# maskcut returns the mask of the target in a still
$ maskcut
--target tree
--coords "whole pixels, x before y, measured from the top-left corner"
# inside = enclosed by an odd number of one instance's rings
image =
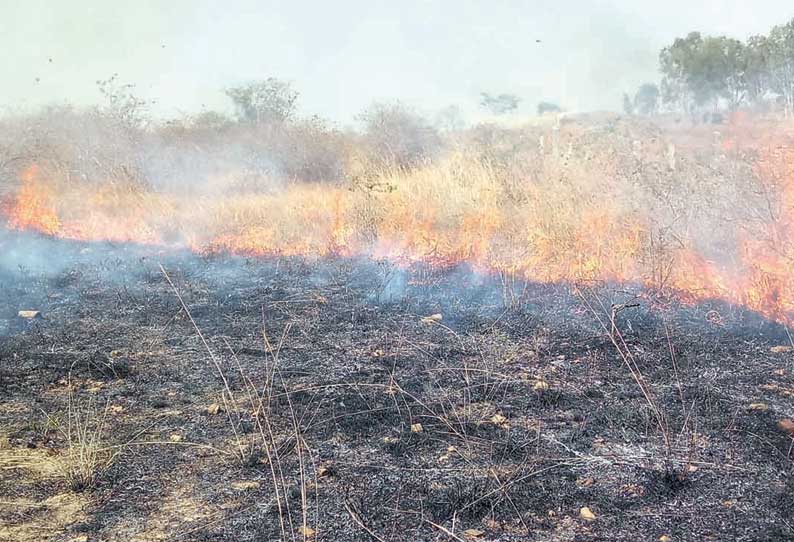
[[[775,27],[771,30],[768,38],[769,64],[769,73],[772,90],[780,94],[783,100],[785,115],[790,117],[794,112],[794,19],[785,25]]]
[[[723,36],[704,36],[694,31],[685,38],[677,38],[672,45],[662,50],[660,54],[660,66],[663,76],[661,94],[665,103],[672,104],[684,112],[694,115],[697,109],[709,105],[716,109],[722,100],[726,100],[731,110],[735,110],[746,99],[748,91],[747,67],[748,57],[747,48],[741,41]]]
[[[433,156],[441,148],[441,139],[436,129],[429,125],[424,118],[400,102],[391,103],[374,103],[359,116],[364,125],[366,138],[374,153],[374,157],[383,164],[409,168],[418,165],[424,160]]]
[[[463,129],[465,125],[460,107],[456,105],[450,105],[440,110],[435,117],[435,125],[440,132],[457,132]]]
[[[630,116],[634,114],[634,104],[628,94],[624,92],[623,95],[623,110],[625,114]]]
[[[702,45],[702,35],[698,32],[692,32],[685,38],[676,38],[671,46],[665,47],[660,53],[659,59],[661,72],[663,76],[661,86],[663,102],[689,114],[691,107],[690,75],[693,71],[692,66],[695,53]]]
[[[105,80],[96,81],[98,89],[107,102],[107,110],[114,119],[123,127],[129,129],[143,128],[147,123],[148,119],[149,105],[155,102],[150,102],[138,97],[135,92],[135,84],[122,84],[119,80],[117,73]]]
[[[720,49],[717,61],[722,69],[717,72],[724,77],[724,86],[722,90],[722,96],[727,99],[730,111],[736,111],[748,96],[748,84],[747,73],[748,53],[747,46],[739,40],[723,37],[719,37],[717,41]]]
[[[240,86],[228,88],[225,92],[234,104],[238,119],[243,122],[254,123],[282,123],[292,118],[296,110],[296,102],[300,94],[293,89],[290,83],[271,77],[263,81],[251,82]]]
[[[745,75],[747,99],[753,102],[757,102],[763,98],[770,89],[770,49],[769,42],[766,36],[760,35],[749,37],[745,49]]]
[[[501,94],[497,96],[493,96],[485,92],[481,94],[480,105],[495,115],[503,115],[512,112],[516,110],[521,100],[520,98],[512,94]]]
[[[547,113],[560,113],[562,110],[559,105],[547,101],[543,101],[538,104],[537,109],[537,115],[541,116]]]
[[[658,111],[659,103],[660,91],[656,84],[646,83],[639,87],[634,97],[633,104],[633,110],[635,110],[642,115],[653,115]]]

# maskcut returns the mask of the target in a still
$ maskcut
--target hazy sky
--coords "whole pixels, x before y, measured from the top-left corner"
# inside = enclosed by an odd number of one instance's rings
[[[448,104],[457,104],[467,111],[475,109],[480,92],[511,92],[523,97],[522,109],[530,113],[541,98],[556,101],[571,110],[620,107],[621,93],[656,77],[658,51],[675,37],[693,30],[745,38],[794,17],[792,0],[561,0],[554,1],[482,0],[307,1],[201,0],[0,0],[0,109],[28,109],[47,102],[97,103],[96,81],[118,73],[121,81],[136,84],[140,96],[158,101],[154,111],[165,116],[208,108],[228,108],[222,89],[228,85],[272,75],[292,81],[301,94],[301,110],[346,122],[373,100],[400,99],[429,114]]]

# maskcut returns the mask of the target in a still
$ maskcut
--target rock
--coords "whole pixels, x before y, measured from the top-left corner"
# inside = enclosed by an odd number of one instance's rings
[[[307,526],[301,526],[298,530],[298,532],[304,536],[304,537],[309,538],[314,536],[316,531],[312,528]]]
[[[770,352],[775,353],[785,353],[794,351],[794,347],[790,345],[780,345],[778,346],[774,346],[770,348]]]
[[[466,530],[462,532],[464,538],[472,540],[478,539],[482,537],[485,533],[480,530],[471,528]]]
[[[423,427],[421,423],[415,423],[411,425],[411,432],[415,433],[419,433],[423,432]]]
[[[580,510],[579,514],[581,518],[587,521],[593,521],[596,519],[596,515],[588,508],[590,507],[581,507]]]
[[[183,438],[181,435],[177,434],[171,434],[169,438],[170,441],[176,443],[180,442],[184,439]]]
[[[668,535],[664,534],[659,537],[659,542],[672,542],[672,538]]]
[[[421,322],[425,324],[430,324],[438,322],[441,322],[443,319],[443,315],[439,313],[437,313],[421,318]]]
[[[790,436],[794,438],[794,420],[786,418],[778,422],[778,428]]]
[[[20,310],[18,313],[18,317],[24,319],[30,320],[42,318],[41,312],[37,310]]]
[[[217,415],[222,409],[219,403],[213,403],[207,407],[207,413],[210,415]]]
[[[542,392],[543,391],[547,391],[550,387],[548,383],[542,380],[539,380],[534,383],[533,388],[534,391]]]
[[[765,411],[769,409],[768,405],[765,403],[752,403],[749,405],[749,409],[755,411]]]

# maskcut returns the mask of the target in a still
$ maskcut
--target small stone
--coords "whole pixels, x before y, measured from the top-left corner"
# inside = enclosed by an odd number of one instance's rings
[[[542,380],[539,380],[534,383],[533,388],[534,391],[538,391],[539,392],[543,391],[547,391],[550,387],[548,383]]]
[[[171,434],[169,438],[170,441],[176,443],[180,442],[184,439],[183,438],[181,435],[177,434]]]
[[[425,324],[430,324],[440,322],[443,320],[443,315],[439,313],[437,313],[421,318],[421,322]]]
[[[762,403],[758,402],[760,403],[753,403],[749,405],[749,409],[755,411],[765,411],[769,408],[767,404],[766,403]]]
[[[778,422],[778,428],[790,436],[794,437],[794,420],[786,418]]]
[[[659,537],[659,542],[672,542],[672,538],[669,536],[665,534]]]
[[[222,409],[219,403],[211,403],[207,408],[207,413],[210,415],[217,415]]]
[[[794,347],[793,347],[789,345],[781,345],[777,346],[774,346],[770,348],[770,352],[775,353],[785,353],[794,351]]]
[[[306,526],[301,526],[298,530],[300,534],[307,538],[313,537],[315,535],[315,531],[313,528]]]
[[[18,313],[18,317],[30,320],[40,318],[42,317],[41,312],[37,310],[20,310]]]
[[[590,507],[581,507],[579,513],[581,518],[587,521],[593,521],[596,519],[596,515],[588,508]]]
[[[484,531],[483,531],[471,528],[473,529],[468,529],[462,532],[465,539],[478,539],[485,535]]]
[[[411,425],[411,432],[415,433],[419,433],[423,432],[423,427],[421,423],[415,423]]]

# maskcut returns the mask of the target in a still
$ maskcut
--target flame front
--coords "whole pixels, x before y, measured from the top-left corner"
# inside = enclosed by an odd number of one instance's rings
[[[465,261],[481,271],[505,273],[532,281],[557,282],[588,280],[637,282],[656,289],[666,288],[692,300],[714,298],[745,306],[777,321],[788,322],[794,314],[794,212],[794,138],[778,134],[765,138],[742,138],[738,132],[724,139],[718,151],[730,157],[752,156],[751,166],[743,177],[749,196],[737,194],[730,209],[710,210],[710,201],[697,201],[708,221],[693,219],[695,202],[666,202],[662,195],[650,206],[641,191],[621,173],[609,155],[588,162],[582,170],[574,171],[560,159],[549,159],[524,177],[499,173],[486,161],[455,153],[439,163],[411,171],[384,171],[370,189],[299,183],[269,193],[183,196],[176,192],[146,190],[137,186],[68,182],[35,166],[22,173],[19,187],[6,210],[8,227],[66,239],[141,243],[165,247],[188,247],[199,253],[224,252],[247,255],[368,256],[402,262],[422,261],[445,266]],[[727,183],[714,190],[736,190]]]
[[[15,230],[32,230],[46,235],[57,236],[60,232],[61,224],[54,206],[54,202],[56,195],[53,190],[39,179],[39,166],[33,165],[24,171],[20,177],[21,185],[15,197],[9,213],[8,228]]]

